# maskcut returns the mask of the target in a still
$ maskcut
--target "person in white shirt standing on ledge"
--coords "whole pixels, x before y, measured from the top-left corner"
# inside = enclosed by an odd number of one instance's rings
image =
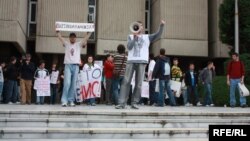
[[[65,53],[64,62],[65,66],[64,73],[64,84],[62,96],[61,101],[63,107],[66,107],[69,103],[69,106],[75,106],[74,102],[75,100],[75,94],[77,77],[79,70],[79,65],[81,61],[80,57],[81,51],[81,47],[83,47],[83,48],[87,45],[87,41],[89,38],[91,34],[92,33],[87,33],[87,34],[80,42],[76,42],[76,34],[74,33],[70,33],[69,38],[69,40],[70,42],[64,40],[61,35],[59,31],[56,31],[59,39],[62,43],[65,48]]]
[[[137,21],[138,26],[139,30],[128,36],[128,42],[127,46],[128,50],[128,56],[124,78],[122,83],[120,95],[118,105],[114,108],[119,109],[124,109],[127,98],[129,94],[132,77],[134,72],[135,72],[135,78],[136,82],[135,83],[135,87],[132,95],[131,108],[136,109],[140,109],[137,105],[140,99],[141,93],[142,82],[144,78],[146,64],[148,64],[149,58],[148,60],[149,54],[149,47],[150,43],[155,41],[160,38],[161,34],[162,34],[164,25],[165,25],[165,21],[161,20],[160,26],[157,32],[153,34],[143,34],[143,26],[141,21]]]

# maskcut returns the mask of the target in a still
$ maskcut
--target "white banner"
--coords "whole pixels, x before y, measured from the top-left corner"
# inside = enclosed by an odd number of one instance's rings
[[[173,93],[176,97],[180,97],[181,93],[181,84],[183,83],[176,81],[170,80],[170,85],[171,89],[173,92]]]
[[[37,96],[50,96],[50,78],[48,77],[44,78],[37,78],[34,83],[34,88],[36,91]]]
[[[85,69],[81,70],[78,76],[77,85],[77,93],[76,98],[77,102],[81,102],[86,99],[94,98],[102,96],[101,95],[101,86],[102,72],[102,68],[96,67],[92,69]]]
[[[59,21],[55,23],[56,29],[56,31],[63,31],[78,32],[94,32],[95,30],[95,25],[92,23],[80,23],[64,22],[59,22]]]
[[[142,84],[141,93],[141,97],[144,98],[149,98],[149,82],[145,81],[143,81]],[[134,91],[135,85],[135,74],[134,72],[133,77],[131,82],[132,88],[132,93]]]

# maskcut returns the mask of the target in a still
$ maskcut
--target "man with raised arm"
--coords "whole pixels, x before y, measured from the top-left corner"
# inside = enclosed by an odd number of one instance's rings
[[[128,52],[128,56],[124,78],[122,83],[120,95],[119,100],[119,104],[114,108],[119,109],[124,109],[125,107],[125,103],[127,102],[127,98],[129,94],[132,77],[135,71],[135,86],[132,97],[131,106],[132,109],[140,109],[137,105],[140,99],[141,93],[142,82],[144,78],[146,64],[148,64],[149,58],[148,60],[149,54],[149,47],[150,43],[155,41],[161,37],[165,23],[162,19],[159,28],[157,32],[152,34],[143,34],[143,27],[142,22],[138,21],[137,22],[139,26],[139,31],[128,36],[128,42],[127,46]]]
[[[63,91],[61,99],[62,106],[65,107],[68,105],[71,106],[75,106],[74,102],[75,100],[75,94],[77,77],[79,70],[79,65],[81,61],[80,57],[81,53],[81,47],[84,48],[86,47],[87,43],[87,41],[91,35],[91,33],[87,33],[81,41],[77,42],[76,41],[76,34],[74,33],[70,33],[69,38],[69,42],[64,40],[62,36],[59,31],[56,31],[58,37],[61,42],[65,48],[64,65],[65,63],[64,76],[64,84]]]

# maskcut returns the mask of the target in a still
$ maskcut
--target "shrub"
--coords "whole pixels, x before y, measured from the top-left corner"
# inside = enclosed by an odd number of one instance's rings
[[[226,81],[226,76],[216,76],[213,81],[213,91],[212,95],[213,101],[216,106],[224,106],[226,104],[227,106],[231,105],[229,103],[229,86],[227,86]],[[201,94],[202,102],[204,99],[204,88],[201,86],[199,86],[199,93]],[[236,90],[236,100],[238,106],[239,104],[239,96],[237,88]],[[250,107],[250,96],[248,96],[247,99],[247,103]],[[247,85],[247,88],[250,89],[250,85]]]

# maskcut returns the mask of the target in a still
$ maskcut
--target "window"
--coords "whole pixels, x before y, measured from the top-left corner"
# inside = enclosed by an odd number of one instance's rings
[[[89,0],[88,3],[88,22],[91,23],[95,23],[96,11],[96,0]],[[90,40],[95,40],[95,31],[94,33],[92,33],[91,37],[90,35]]]
[[[151,1],[150,0],[146,0],[145,3],[145,33],[148,34],[150,33],[150,9],[151,11],[150,7],[150,3]]]
[[[37,18],[36,20],[37,16],[36,18],[37,10],[37,0],[29,0],[29,9],[28,13],[29,11],[28,18],[28,37],[35,37],[36,35],[36,28]]]

